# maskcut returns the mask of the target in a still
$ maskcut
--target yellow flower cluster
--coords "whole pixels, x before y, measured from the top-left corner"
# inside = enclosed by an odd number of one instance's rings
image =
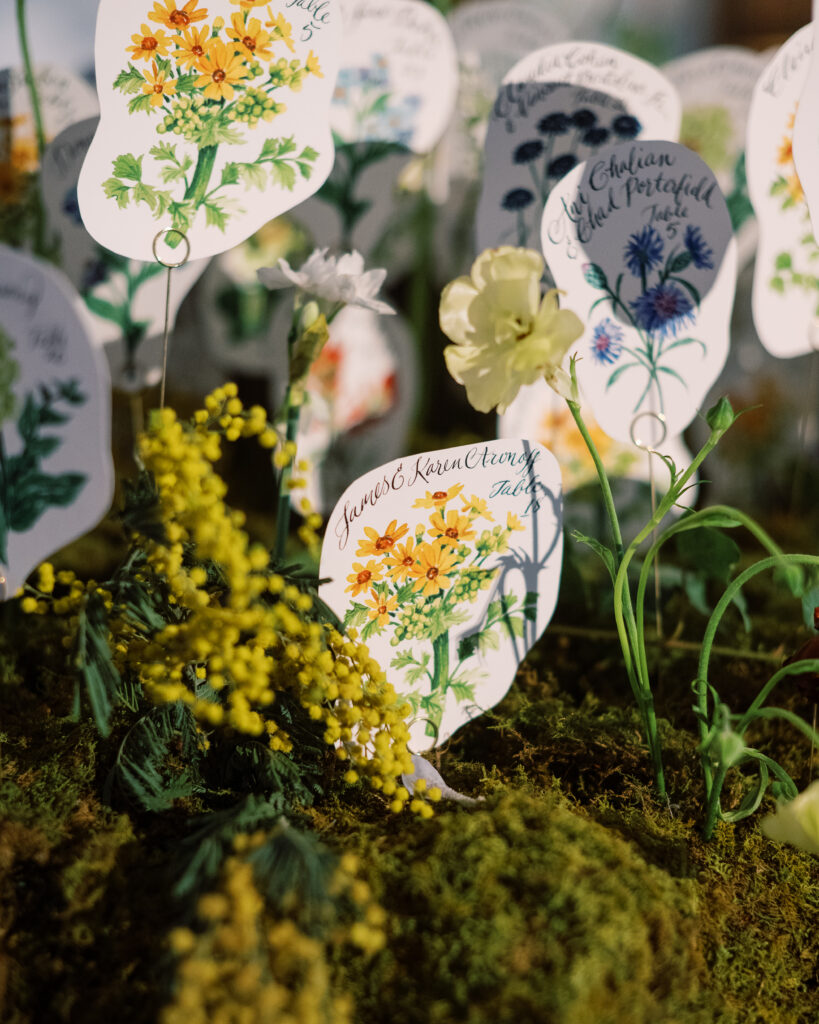
[[[264,902],[254,882],[252,865],[240,855],[258,846],[265,836],[238,837],[236,854],[225,862],[220,890],[201,896],[197,912],[204,929],[198,933],[188,928],[177,928],[168,936],[171,949],[179,958],[174,999],[161,1013],[160,1024],[256,1024],[265,1020],[293,1024],[349,1024],[353,1018],[350,998],[332,991],[325,941],[305,935],[292,920],[273,921],[265,911]],[[355,942],[353,932],[361,922],[354,923],[347,938]]]

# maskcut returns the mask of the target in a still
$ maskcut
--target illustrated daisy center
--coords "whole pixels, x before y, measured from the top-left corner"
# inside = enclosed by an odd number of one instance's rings
[[[434,580],[439,573],[439,568],[432,566],[427,571],[425,575],[427,579]]]
[[[162,94],[164,87],[162,82],[156,82],[153,87],[153,92],[157,94]]]
[[[204,48],[200,45],[197,44],[192,47],[191,52],[197,56],[202,56],[204,53]]]
[[[190,25],[190,18],[188,14],[183,11],[175,10],[169,15],[169,21],[172,25],[184,27]]]
[[[448,537],[453,539],[457,539],[459,535],[457,528],[453,527],[446,528],[446,530],[444,535]]]
[[[392,547],[394,543],[394,539],[391,535],[387,534],[386,535],[379,537],[375,544],[375,548],[378,550],[384,550]]]
[[[440,500],[444,499],[448,496],[446,491],[437,491],[433,493],[433,498],[436,500]]]
[[[149,51],[153,50],[157,48],[157,40],[153,37],[148,37],[142,38],[141,48],[144,50]]]
[[[413,557],[408,555],[403,560],[401,564],[405,566],[411,566],[415,563]]]
[[[363,570],[359,572],[356,578],[358,584],[365,584],[371,579],[372,573],[367,570]]]
[[[387,608],[386,604],[382,604],[378,606],[378,610],[379,614],[383,614],[382,615],[387,613]]]
[[[225,80],[226,74],[224,70],[220,69],[216,69],[212,74],[212,80],[217,83],[220,83]]]
[[[254,39],[249,36],[245,36],[242,40],[242,44],[247,48],[252,51],[255,49],[256,44]]]

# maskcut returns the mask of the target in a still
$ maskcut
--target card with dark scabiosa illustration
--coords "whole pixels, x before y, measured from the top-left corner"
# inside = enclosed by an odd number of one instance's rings
[[[736,275],[736,249],[729,212],[712,171],[694,152],[675,143],[635,142],[607,148],[568,175],[552,194],[544,210],[541,236],[545,254],[559,287],[567,291],[580,315],[586,315],[586,331],[578,350],[577,376],[600,424],[613,437],[628,442],[635,418],[650,414],[664,418],[667,436],[672,437],[686,427],[724,362],[728,347],[728,326]],[[663,432],[643,429],[636,436],[651,443]]]

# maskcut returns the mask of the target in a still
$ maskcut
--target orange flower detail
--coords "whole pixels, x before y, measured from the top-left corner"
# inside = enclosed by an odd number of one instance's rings
[[[207,9],[196,9],[197,0],[189,0],[181,7],[177,6],[176,0],[154,0],[154,9],[148,15],[149,20],[160,23],[171,29],[179,31],[188,27],[191,23],[205,19],[207,15]]]
[[[459,494],[463,488],[463,484],[452,485],[447,491],[439,490],[432,492],[427,491],[425,498],[417,498],[412,508],[430,508],[434,507],[439,508],[446,504],[451,499]]]
[[[397,540],[401,539],[407,532],[408,527],[405,523],[398,527],[397,520],[392,520],[381,535],[371,527],[363,528],[367,538],[360,541],[356,552],[356,556],[382,555],[390,551]]]
[[[127,48],[133,60],[143,59],[147,60],[154,59],[157,55],[165,56],[169,53],[172,43],[172,39],[166,35],[162,29],[152,30],[147,24],[142,23],[140,34],[133,34],[131,37],[133,45]]]
[[[345,592],[351,592],[354,597],[364,590],[370,589],[372,583],[381,582],[383,570],[375,561],[370,560],[365,564],[356,561],[352,565],[353,572],[346,577],[349,586],[345,588]]]
[[[397,599],[394,595],[388,598],[378,595],[375,591],[371,591],[370,599],[366,603],[368,610],[368,618],[371,620],[376,620],[379,627],[387,626],[389,622],[389,614],[397,609]]]
[[[442,511],[438,511],[431,516],[431,526],[428,532],[437,540],[446,545],[454,546],[464,541],[475,539],[475,532],[472,528],[472,521],[454,509],[447,512],[445,519]]]
[[[173,37],[177,47],[173,55],[177,62],[183,67],[191,65],[197,66],[201,59],[205,57],[209,43],[209,31],[207,25],[200,28],[193,28],[185,31],[180,35]]]
[[[443,590],[448,589],[452,582],[450,575],[456,567],[458,560],[457,555],[445,546],[438,544],[423,544],[419,550],[417,562],[410,570],[410,575],[414,577],[413,591],[420,592],[423,597],[433,596]]]
[[[145,81],[142,86],[143,93],[151,95],[150,102],[151,106],[158,106],[164,103],[164,97],[174,95],[176,88],[176,84],[174,80],[165,81],[166,71],[158,72],[156,61],[153,61],[151,70],[146,70],[144,74]]]

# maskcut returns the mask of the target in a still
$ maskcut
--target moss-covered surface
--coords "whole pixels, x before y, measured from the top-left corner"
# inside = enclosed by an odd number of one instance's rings
[[[353,995],[355,1024],[548,1021],[552,1024],[711,1024],[815,1024],[819,1017],[819,861],[762,838],[756,817],[735,827],[720,825],[712,843],[700,839],[702,788],[690,704],[696,652],[673,648],[657,653],[657,693],[671,804],[657,801],[636,715],[628,703],[617,646],[602,631],[586,638],[556,624],[532,653],[503,704],[453,737],[437,762],[449,785],[484,800],[473,809],[443,804],[431,820],[390,815],[377,795],[332,776],[304,819],[332,849],[359,853],[377,900],[386,911],[387,944],[370,958],[340,947],[333,966],[338,989]],[[10,606],[5,614],[0,653],[0,1020],[12,1022],[154,1022],[169,999],[173,972],[165,938],[174,926],[191,923],[191,905],[171,895],[183,837],[189,833],[190,800],[155,815],[102,801],[103,786],[123,730],[101,741],[90,724],[70,721],[73,685],[44,669],[48,622],[30,623],[28,641],[20,645],[22,620]],[[806,638],[791,605],[783,628],[773,591],[761,585],[748,596],[757,626],[749,638],[739,631],[730,644],[785,657]],[[721,695],[737,711],[747,704],[772,669],[766,660],[723,656],[715,665]],[[754,730],[753,743],[778,758],[802,788],[809,780],[809,745],[779,723]],[[812,699],[793,682],[778,700],[809,718]],[[665,606],[670,629],[678,617],[685,635],[695,635],[685,601]],[[726,806],[737,803],[751,781],[737,772],[726,791]]]

